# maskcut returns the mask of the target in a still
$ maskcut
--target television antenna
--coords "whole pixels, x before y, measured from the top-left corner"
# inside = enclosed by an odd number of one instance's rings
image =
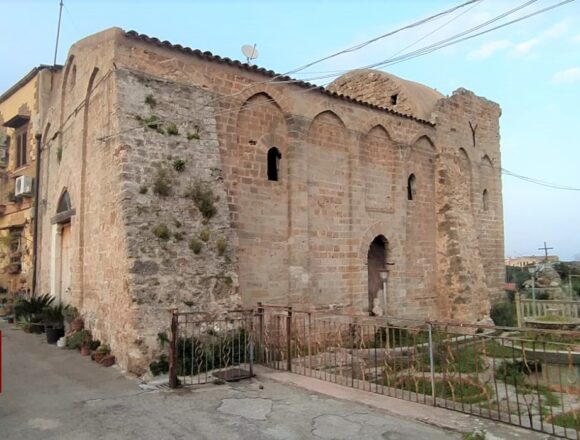
[[[258,58],[259,55],[256,44],[250,45],[251,44],[246,44],[241,47],[241,50],[243,54],[246,58],[248,64],[251,64],[251,61]]]

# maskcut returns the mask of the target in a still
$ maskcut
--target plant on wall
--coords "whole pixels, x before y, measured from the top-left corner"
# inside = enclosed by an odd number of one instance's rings
[[[217,200],[211,188],[206,182],[196,181],[188,188],[185,194],[185,197],[192,199],[195,205],[206,219],[212,218],[217,212],[217,208],[215,207],[215,203]]]
[[[201,252],[202,248],[202,242],[194,238],[190,242],[190,249],[192,250],[194,254],[198,254]]]
[[[175,159],[173,162],[173,168],[178,172],[183,172],[185,169],[185,161],[181,159]]]
[[[199,237],[202,241],[207,242],[209,241],[210,237],[210,231],[208,227],[206,226],[200,231],[199,236]]]
[[[171,234],[167,225],[163,224],[158,224],[153,230],[154,235],[158,238],[165,241],[169,240],[171,236]]]
[[[225,237],[224,236],[220,236],[217,241],[216,244],[216,246],[218,253],[220,256],[224,254],[227,248],[227,242]]]
[[[179,133],[177,126],[173,123],[171,123],[167,125],[166,130],[167,135],[178,135]]]
[[[167,170],[159,168],[153,182],[153,192],[158,195],[163,197],[171,195],[171,180],[168,175]]]
[[[148,94],[145,98],[145,104],[147,104],[152,110],[157,104],[157,103],[153,95],[152,94]]]
[[[194,132],[188,132],[187,135],[187,139],[190,140],[199,140],[200,138],[200,136],[198,132],[196,131]]]

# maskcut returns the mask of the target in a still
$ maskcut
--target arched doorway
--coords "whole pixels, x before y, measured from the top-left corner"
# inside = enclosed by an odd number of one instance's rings
[[[386,295],[383,288],[383,280],[381,277],[381,272],[386,272],[388,252],[388,241],[382,234],[373,239],[369,247],[367,258],[368,276],[368,295],[369,305],[368,309],[370,315],[374,315],[385,314],[386,307],[385,303]]]
[[[51,220],[53,227],[52,235],[51,282],[51,291],[58,302],[70,303],[71,299],[71,284],[72,278],[71,273],[71,219],[75,214],[75,210],[72,206],[68,191],[64,190],[58,201],[56,214]]]

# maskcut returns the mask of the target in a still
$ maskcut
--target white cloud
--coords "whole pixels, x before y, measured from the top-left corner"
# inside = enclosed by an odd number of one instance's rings
[[[543,32],[542,31],[542,36],[550,38],[556,38],[563,35],[569,28],[570,24],[570,20],[567,19],[562,21],[555,24]]]
[[[531,39],[515,45],[514,49],[515,53],[520,54],[526,54],[530,52],[533,48],[541,43],[541,39],[537,37],[535,37]]]
[[[498,40],[486,43],[485,43],[477,49],[469,53],[468,56],[469,59],[482,60],[490,57],[495,53],[504,49],[512,47],[513,43],[507,40]]]
[[[575,67],[567,69],[555,73],[552,78],[552,83],[557,84],[568,83],[572,83],[580,80],[580,67]]]

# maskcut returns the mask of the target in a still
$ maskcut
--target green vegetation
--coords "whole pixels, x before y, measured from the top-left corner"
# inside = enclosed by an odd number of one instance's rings
[[[193,252],[194,254],[198,254],[201,252],[202,248],[202,242],[194,238],[190,241],[190,248]]]
[[[79,349],[85,344],[90,343],[91,339],[91,335],[88,330],[83,329],[72,334],[67,336],[66,343],[66,347],[70,349]]]
[[[200,138],[200,136],[198,132],[188,132],[187,135],[187,139],[190,140],[199,140]]]
[[[179,132],[177,127],[175,123],[171,123],[167,125],[166,130],[167,135],[179,135]]]
[[[542,322],[555,323],[572,323],[576,321],[572,318],[559,315],[545,315],[543,316],[537,316],[533,318],[534,320]]]
[[[207,242],[209,241],[210,237],[210,231],[208,227],[206,226],[200,231],[199,236],[199,237],[202,241]]]
[[[514,347],[514,348],[508,345],[503,345],[497,342],[498,341],[490,340],[492,341],[486,342],[485,349],[487,356],[497,358],[510,358],[518,356],[518,349]]]
[[[145,99],[145,104],[146,104],[152,109],[158,104],[152,94],[148,94]]]
[[[217,213],[217,209],[214,204],[218,200],[210,186],[206,183],[198,180],[191,185],[187,190],[184,196],[193,200],[194,203],[199,210],[206,219],[210,219]]]
[[[517,326],[516,309],[513,299],[511,302],[509,299],[503,302],[494,304],[491,308],[490,312],[490,316],[496,326],[513,327]]]
[[[463,439],[464,440],[486,440],[486,435],[484,431],[475,430],[475,431],[467,433],[464,433],[462,437]]]
[[[174,224],[176,228],[180,228],[182,227],[182,223],[178,220],[174,220]]]
[[[166,354],[162,354],[159,358],[159,360],[158,361],[154,361],[149,364],[149,366],[151,373],[155,376],[159,376],[157,375],[168,373],[169,369],[169,365]]]
[[[220,256],[224,254],[227,248],[227,242],[225,237],[224,236],[220,236],[217,241],[216,244],[216,248]]]
[[[144,185],[142,185],[141,187],[140,185],[139,192],[141,194],[146,194],[148,191],[148,187]]]
[[[580,428],[580,410],[569,412],[561,414],[554,416],[551,422],[552,424],[563,427],[573,429],[579,432]]]
[[[169,240],[169,239],[171,235],[169,228],[164,224],[158,224],[153,230],[154,235],[158,238],[165,241]]]
[[[181,159],[175,159],[173,162],[173,168],[178,172],[183,172],[185,169],[185,161]]]
[[[474,382],[446,379],[448,380],[437,380],[435,383],[435,393],[437,397],[444,398],[463,403],[475,403],[487,400],[491,394],[483,385]],[[405,377],[396,385],[404,390],[428,395],[432,392],[430,379]]]
[[[173,233],[174,240],[177,241],[182,241],[184,238],[184,234],[181,232],[177,231]]]
[[[168,175],[167,170],[159,168],[153,182],[153,192],[157,195],[164,197],[171,195],[171,186],[172,182]]]

